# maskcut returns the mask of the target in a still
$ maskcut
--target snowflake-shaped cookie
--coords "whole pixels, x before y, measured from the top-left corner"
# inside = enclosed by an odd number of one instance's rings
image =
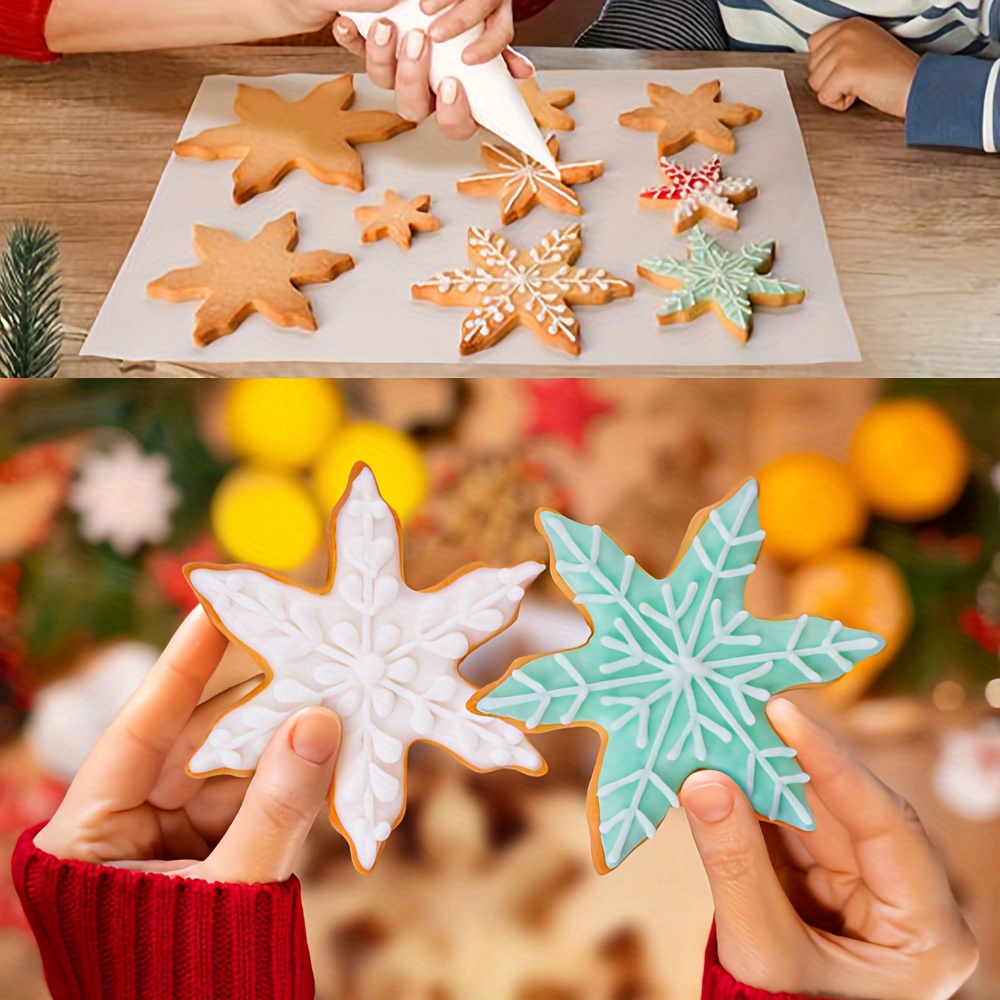
[[[738,205],[757,197],[758,191],[753,181],[745,178],[724,178],[720,157],[714,156],[695,171],[666,158],[661,159],[661,169],[668,185],[647,188],[640,195],[640,205],[644,207],[674,210],[673,227],[676,235],[687,231],[704,219],[708,219],[720,226],[733,230],[739,229]]]
[[[402,575],[399,521],[380,495],[371,469],[359,465],[334,516],[330,582],[320,591],[301,587],[250,567],[191,566],[185,572],[216,626],[259,661],[267,680],[218,722],[188,765],[193,775],[251,772],[274,732],[288,716],[308,706],[323,705],[339,714],[344,732],[330,802],[331,821],[347,837],[358,870],[368,871],[405,810],[406,752],[415,741],[426,741],[443,747],[476,771],[508,767],[534,774],[544,773],[545,763],[515,727],[471,713],[466,706],[475,688],[460,677],[456,668],[469,652],[506,628],[515,618],[526,588],[545,568],[531,561],[509,569],[474,568],[453,578],[434,590],[420,592],[409,589]]]
[[[716,313],[727,332],[743,345],[747,342],[753,330],[753,306],[782,307],[802,303],[806,293],[801,286],[771,277],[775,244],[771,242],[747,245],[736,251],[728,251],[697,227],[688,234],[689,259],[648,258],[639,264],[638,273],[649,281],[671,291],[658,314],[658,320],[661,325],[689,322],[710,311]]]
[[[499,198],[502,224],[506,225],[525,217],[538,205],[543,205],[558,213],[579,216],[583,215],[583,206],[571,185],[588,183],[604,175],[604,164],[600,161],[559,163],[560,146],[557,137],[551,136],[546,143],[559,168],[556,174],[524,153],[489,143],[482,145],[481,154],[488,171],[458,181],[457,188],[459,193],[474,197],[495,197]]]
[[[469,229],[469,257],[475,266],[471,269],[447,271],[412,287],[413,298],[443,305],[474,307],[463,324],[460,351],[464,356],[490,348],[522,323],[533,331],[542,342],[575,355],[580,353],[580,324],[571,307],[575,305],[598,305],[634,295],[634,285],[610,275],[605,269],[581,269],[574,266],[583,251],[582,228],[578,223],[552,232],[528,252],[517,249],[500,234],[478,228]]]
[[[815,825],[802,788],[808,779],[772,728],[763,709],[770,697],[791,687],[828,681],[844,675],[860,660],[878,652],[885,644],[877,636],[807,615],[781,622],[754,619],[744,607],[744,590],[764,537],[757,516],[758,485],[751,480],[729,499],[695,518],[677,569],[663,581],[651,577],[598,527],[580,525],[550,511],[540,512],[539,523],[551,546],[554,575],[592,622],[594,636],[581,648],[517,662],[505,678],[478,694],[472,705],[479,712],[518,721],[528,732],[584,724],[601,732],[604,746],[590,791],[594,863],[604,873],[616,867],[630,852],[655,833],[688,775],[699,769],[716,769],[734,778],[762,815],[808,831]]]

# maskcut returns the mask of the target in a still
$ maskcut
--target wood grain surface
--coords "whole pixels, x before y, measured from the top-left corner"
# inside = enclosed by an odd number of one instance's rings
[[[995,223],[1000,185],[1000,162],[984,154],[906,148],[902,124],[861,106],[844,115],[822,110],[807,87],[804,57],[779,54],[606,52],[550,48],[528,50],[541,69],[647,69],[754,65],[785,69],[803,130],[844,294],[865,358],[861,364],[769,369],[729,368],[652,368],[648,375],[778,376],[1000,376],[1000,227]],[[339,49],[289,46],[221,48],[142,54],[73,57],[55,65],[33,66],[0,59],[0,228],[21,217],[45,221],[61,233],[67,341],[60,373],[65,376],[172,376],[297,375],[414,376],[483,374],[476,366],[325,365],[259,364],[238,365],[125,363],[76,356],[135,236],[202,77],[215,73],[268,75],[292,72],[335,73],[359,70],[358,62]],[[617,374],[583,367],[572,370],[575,375]],[[563,365],[537,374],[566,375]],[[500,367],[491,376],[519,375]]]

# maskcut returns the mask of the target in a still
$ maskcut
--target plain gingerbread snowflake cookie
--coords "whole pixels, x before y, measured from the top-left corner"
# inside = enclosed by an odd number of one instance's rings
[[[752,479],[725,501],[695,517],[673,572],[663,581],[646,573],[598,527],[582,526],[552,511],[540,511],[537,520],[551,547],[553,577],[581,609],[593,628],[592,638],[581,648],[517,661],[505,677],[476,696],[471,707],[485,715],[513,720],[529,733],[570,726],[589,726],[601,734],[602,748],[589,793],[593,857],[598,870],[605,874],[656,832],[690,773],[707,768],[724,772],[740,785],[762,816],[808,831],[815,825],[803,790],[808,778],[797,765],[794,750],[782,744],[764,712],[769,698],[789,688],[835,680],[884,647],[882,638],[809,615],[782,621],[758,620],[745,609],[744,591],[764,538],[758,519],[758,486]]]
[[[217,722],[187,766],[191,775],[251,774],[269,739],[286,718],[306,707],[322,705],[339,714],[344,732],[330,799],[330,818],[349,842],[356,867],[368,872],[406,809],[406,755],[413,742],[424,741],[442,747],[475,771],[513,768],[529,774],[544,774],[545,763],[519,730],[505,722],[476,715],[466,707],[476,688],[460,677],[458,667],[467,654],[508,627],[516,618],[525,590],[545,568],[531,561],[509,569],[473,568],[455,574],[434,590],[413,591],[402,576],[400,522],[381,496],[370,468],[359,464],[332,519],[330,576],[326,587],[315,591],[249,566],[192,565],[185,569],[190,583],[215,625],[261,664],[266,680]]]

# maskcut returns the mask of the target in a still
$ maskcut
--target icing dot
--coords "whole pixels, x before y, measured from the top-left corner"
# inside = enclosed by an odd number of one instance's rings
[[[386,664],[384,659],[376,654],[370,654],[360,658],[355,662],[354,671],[356,676],[360,682],[366,685],[373,685],[379,683],[386,675]]]
[[[381,822],[374,828],[374,837],[377,842],[381,843],[386,841],[391,834],[392,829],[389,823],[385,822]]]
[[[525,592],[523,588],[519,586],[510,588],[507,592],[507,599],[512,602],[519,602],[524,598]]]
[[[506,742],[511,746],[516,745],[521,741],[521,732],[510,725],[503,729],[503,735]]]
[[[490,759],[492,763],[498,766],[505,766],[512,762],[513,758],[512,754],[508,751],[501,748],[497,748],[490,752]]]
[[[239,753],[235,751],[230,751],[222,755],[222,762],[225,767],[234,770],[242,769],[242,762]]]
[[[217,728],[210,733],[207,743],[214,747],[221,747],[229,743],[231,739],[231,735],[229,731]]]

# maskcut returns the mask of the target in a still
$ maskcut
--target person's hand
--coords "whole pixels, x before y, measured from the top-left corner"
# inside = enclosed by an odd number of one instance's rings
[[[768,706],[768,715],[784,742],[796,750],[800,764],[812,779],[805,790],[816,821],[815,832],[807,833],[760,822],[747,798],[729,778],[714,772],[698,772],[686,781],[680,794],[715,900],[720,964],[744,985],[773,992],[889,1000],[943,1000],[952,996],[977,967],[978,949],[952,894],[940,860],[913,809],[845,751],[825,730],[805,718],[788,700],[777,699]]]
[[[836,111],[847,111],[858,99],[891,116],[905,118],[909,93],[921,57],[887,31],[869,20],[860,17],[836,22],[810,36],[809,85],[816,93],[821,104]]]
[[[35,837],[35,846],[55,857],[213,882],[244,883],[282,882],[289,878],[301,846],[327,796],[340,743],[340,720],[322,707],[302,711],[282,724],[264,751],[253,779],[222,776],[199,780],[186,774],[184,765],[203,740],[213,720],[257,685],[252,681],[197,706],[204,687],[218,665],[228,643],[199,607],[186,619],[152,670],[86,759],[55,816]]]
[[[374,23],[366,44],[347,12],[334,22],[334,37],[343,46],[366,61],[366,70],[371,80],[379,87],[396,90],[397,112],[409,121],[420,122],[436,113],[441,130],[447,137],[460,141],[470,138],[477,130],[464,90],[457,80],[450,77],[443,80],[436,95],[430,85],[430,60],[432,44],[451,40],[479,23],[485,23],[484,34],[464,50],[463,61],[469,65],[484,64],[501,54],[514,78],[525,79],[533,75],[534,68],[530,61],[509,47],[513,37],[512,0],[460,0],[431,24],[427,32],[413,31],[401,38],[395,24],[386,18]],[[389,10],[396,0],[346,0],[352,10],[379,13]],[[453,0],[425,0],[423,7],[427,14],[434,14],[449,7]]]

